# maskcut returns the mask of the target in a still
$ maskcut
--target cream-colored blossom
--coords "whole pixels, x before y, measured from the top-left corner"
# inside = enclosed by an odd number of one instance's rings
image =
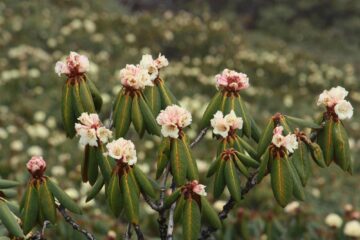
[[[334,110],[337,115],[339,118],[339,119],[343,120],[347,118],[350,119],[353,115],[353,108],[350,102],[349,102],[345,100],[341,100],[335,105]]]
[[[75,52],[70,52],[69,56],[67,57],[65,61],[58,61],[55,66],[55,71],[60,77],[61,75],[62,74],[69,75],[73,75],[82,74],[88,71],[89,69],[90,64],[88,58]]]
[[[329,227],[340,228],[343,222],[342,218],[338,215],[334,213],[331,213],[326,216],[325,221],[326,225],[331,226]]]
[[[346,223],[344,229],[344,234],[347,236],[356,238],[360,237],[360,222],[356,220],[353,220]]]
[[[192,118],[190,112],[183,108],[176,105],[173,105],[166,107],[166,109],[162,110],[157,117],[157,123],[162,127],[161,131],[164,137],[167,137],[178,138],[178,134],[180,129],[184,128],[191,124],[192,120]]]
[[[243,73],[239,73],[233,70],[225,69],[224,69],[222,73],[215,76],[216,81],[216,85],[218,89],[227,89],[233,91],[237,91],[248,88],[249,86],[249,80],[246,74]]]
[[[113,141],[107,144],[106,147],[108,151],[108,155],[117,160],[123,160],[121,161],[129,164],[127,165],[132,165],[136,163],[137,161],[135,146],[132,141],[124,139],[125,138],[120,138],[118,139]]]
[[[153,82],[151,81],[151,77],[149,74],[147,69],[144,69],[139,66],[131,65],[127,64],[126,67],[120,70],[119,75],[121,83],[124,87],[126,87],[134,89],[143,89],[147,86],[153,86]]]

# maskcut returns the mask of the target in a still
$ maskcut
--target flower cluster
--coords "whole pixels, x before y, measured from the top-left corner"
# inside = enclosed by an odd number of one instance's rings
[[[162,110],[157,117],[157,123],[162,126],[161,132],[164,137],[178,138],[179,136],[179,132],[182,128],[186,127],[191,124],[192,120],[192,116],[191,116],[190,112],[183,108],[176,105],[172,105],[167,107],[165,108],[167,109]]]
[[[129,165],[134,165],[137,161],[135,146],[132,141],[124,139],[125,138],[120,138],[118,139],[113,141],[107,144],[106,147],[108,151],[108,155],[117,160],[121,160],[123,162],[128,164]]]
[[[108,129],[106,127],[102,126],[98,115],[94,114],[82,113],[80,117],[78,119],[80,123],[76,123],[75,126],[76,131],[78,136],[80,136],[80,144],[85,146],[86,145],[97,147],[98,145],[98,141],[102,141],[100,142],[105,143],[112,137],[112,132]]]
[[[344,229],[344,234],[347,236],[355,238],[359,238],[360,236],[360,222],[356,220],[353,220],[346,223]]]
[[[283,136],[282,134],[283,132],[283,127],[281,126],[279,126],[275,128],[273,132],[272,144],[276,146],[278,148],[284,147],[291,153],[293,153],[295,149],[299,148],[298,147],[298,144],[297,139],[295,134],[288,134],[287,136]]]
[[[214,115],[213,119],[211,119],[211,125],[213,128],[213,133],[217,135],[219,135],[225,138],[229,135],[229,132],[232,132],[238,129],[242,129],[243,125],[243,121],[241,117],[237,117],[234,111],[233,110],[229,113],[225,117],[221,111],[217,111]]]
[[[324,90],[320,95],[317,104],[318,106],[321,105],[325,106],[329,108],[334,108],[334,110],[338,117],[342,120],[347,118],[351,118],[353,114],[353,108],[350,102],[345,100],[345,98],[348,94],[348,90],[347,92],[343,87],[338,86],[338,87],[331,88],[330,90]]]
[[[159,69],[160,69],[168,65],[168,60],[162,55],[160,53],[158,58],[154,60],[151,55],[143,55],[141,60],[138,65],[126,65],[126,67],[120,70],[120,80],[122,85],[129,88],[138,90],[139,89],[143,89],[147,86],[153,86],[153,81],[157,78],[159,73]]]
[[[88,58],[75,52],[70,52],[69,56],[67,57],[65,61],[58,61],[55,66],[55,71],[60,77],[62,73],[68,76],[73,76],[82,74],[88,71],[89,69],[90,64]]]
[[[193,180],[190,184],[192,188],[192,191],[197,194],[201,196],[207,196],[207,194],[205,190],[206,186],[201,184],[198,184],[200,183],[196,180]]]
[[[42,157],[40,156],[33,156],[28,162],[26,165],[28,170],[31,174],[31,175],[35,177],[36,176],[42,176],[46,168],[46,163]]]
[[[338,215],[334,213],[331,213],[326,216],[325,221],[326,225],[328,225],[330,227],[335,228],[339,228],[341,227],[343,222],[342,218]]]
[[[237,91],[248,88],[249,86],[249,80],[246,74],[242,73],[239,73],[235,71],[227,69],[224,69],[222,73],[215,76],[216,81],[216,85],[218,89],[224,89],[232,91]]]

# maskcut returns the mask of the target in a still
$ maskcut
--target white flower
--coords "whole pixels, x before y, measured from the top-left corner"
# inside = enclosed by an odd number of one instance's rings
[[[227,69],[224,69],[222,73],[215,76],[216,81],[216,85],[218,89],[228,89],[234,91],[238,91],[249,87],[249,80],[246,74],[242,73],[239,73],[235,71]]]
[[[206,186],[201,184],[199,184],[197,180],[193,180],[191,184],[193,185],[192,191],[201,196],[207,196],[207,194],[205,190]]]
[[[330,226],[331,227],[340,228],[343,222],[342,218],[338,215],[334,213],[333,213],[326,215],[325,221],[326,225]]]
[[[289,203],[284,209],[285,212],[291,214],[293,214],[297,212],[297,211],[300,207],[300,203],[296,201],[292,201],[294,202]]]
[[[102,127],[98,128],[96,132],[97,136],[100,140],[100,141],[104,143],[108,142],[109,138],[113,137],[112,136],[112,131],[111,131],[105,127]]]
[[[83,113],[78,118],[78,120],[84,125],[90,127],[95,126],[99,126],[100,124],[100,120],[98,114],[94,114],[94,113],[89,114],[85,112]]]
[[[283,136],[280,134],[275,134],[274,136],[273,134],[272,143],[273,144],[277,147],[280,148],[282,145],[283,147],[284,141],[284,136]]]
[[[355,220],[353,220],[346,223],[344,229],[344,233],[346,236],[353,237],[355,238],[360,237],[360,222]]]
[[[324,90],[320,95],[317,103],[318,107],[319,105],[323,105],[328,107],[332,107],[338,103],[339,101],[344,100],[347,95],[348,95],[348,91],[346,91],[343,87],[337,86],[339,87],[332,88],[329,90]]]
[[[222,112],[221,111],[217,111],[214,115],[213,119],[211,119],[210,123],[213,128],[213,132],[214,134],[222,136],[224,138],[226,138],[230,129],[230,127],[228,123],[225,119]]]
[[[58,61],[55,66],[55,72],[60,76],[61,74],[72,75],[77,75],[82,74],[88,71],[89,69],[90,64],[88,58],[75,52],[70,52],[69,56],[67,57],[65,61]]]
[[[222,112],[221,111],[217,111],[214,115],[213,120],[212,118],[210,122],[213,129],[213,133],[221,136],[225,139],[228,135],[230,130],[242,129],[243,125],[243,121],[241,117],[236,116],[234,111],[232,110],[231,112],[224,117]]]
[[[167,59],[164,55],[159,54],[158,58],[155,60],[155,64],[158,70],[159,69],[160,69],[164,67],[168,66],[169,63]]]
[[[172,105],[167,107],[165,108],[167,109],[162,110],[157,117],[157,123],[162,126],[162,127],[161,131],[164,137],[167,137],[178,138],[179,134],[179,130],[186,127],[191,124],[192,120],[192,118],[190,112],[183,108],[176,105]]]
[[[288,134],[284,139],[284,145],[287,150],[291,153],[293,153],[295,149],[299,148],[298,147],[298,144],[297,139],[295,134]]]
[[[106,147],[108,151],[108,154],[113,158],[117,160],[122,160],[122,162],[127,163],[129,164],[127,165],[132,165],[136,163],[137,161],[135,146],[130,140],[125,140],[124,138],[120,138],[118,139],[113,141],[107,144]]]
[[[343,120],[347,118],[350,119],[353,115],[353,108],[350,102],[349,102],[345,100],[341,100],[336,104],[334,109],[336,114],[338,115],[339,119]]]
[[[140,63],[140,67],[148,71],[148,73],[150,76],[151,81],[155,80],[157,78],[158,74],[158,69],[155,62],[152,57],[151,55],[147,54],[145,55],[143,55],[141,60]]]
[[[153,82],[151,81],[151,77],[149,74],[147,69],[144,69],[139,66],[131,65],[126,65],[126,67],[122,69],[121,69],[119,74],[121,83],[123,86],[135,89],[143,89],[147,86],[153,86]]]
[[[98,146],[97,139],[96,130],[92,128],[85,128],[80,130],[76,133],[80,136],[80,141],[79,139],[80,144],[84,146],[87,145],[96,147]]]

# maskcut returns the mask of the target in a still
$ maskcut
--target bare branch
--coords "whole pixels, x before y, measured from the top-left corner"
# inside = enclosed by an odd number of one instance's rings
[[[174,213],[176,205],[176,200],[171,206],[169,216],[167,232],[167,236],[166,239],[168,240],[172,240],[173,238],[174,222]],[[175,183],[173,178],[171,187],[172,189],[172,193],[175,189]]]
[[[41,232],[39,231],[35,234],[30,237],[29,236],[29,240],[45,240],[45,232],[46,228],[50,225],[50,221],[46,220],[45,220],[42,227]]]
[[[61,204],[57,204],[57,206],[56,206],[58,210],[61,214],[66,222],[71,225],[74,230],[78,231],[83,234],[86,238],[86,239],[90,240],[94,240],[96,239],[91,233],[84,229],[77,223],[76,223],[66,211],[66,210]]]
[[[209,128],[210,127],[205,127],[207,128],[202,129],[198,135],[195,139],[190,145],[190,148],[192,148],[198,143],[202,140]]]
[[[131,228],[132,224],[130,222],[127,227],[127,229],[125,233],[124,240],[130,240],[131,238],[132,233],[131,232]]]
[[[135,224],[133,225],[136,233],[137,237],[138,240],[144,240],[144,236],[141,230],[139,225]]]

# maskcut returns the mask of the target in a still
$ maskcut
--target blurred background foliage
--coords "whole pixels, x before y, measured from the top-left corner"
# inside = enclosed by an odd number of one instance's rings
[[[325,169],[313,168],[313,177],[307,188],[307,200],[294,210],[285,211],[276,205],[267,179],[251,192],[226,221],[223,232],[218,231],[217,239],[239,239],[247,229],[251,237],[244,239],[270,239],[340,239],[343,231],[331,229],[324,223],[324,217],[330,213],[337,213],[346,220],[359,217],[360,200],[359,173],[360,124],[359,120],[360,90],[359,76],[360,66],[360,0],[302,0],[296,1],[262,0],[184,1],[180,0],[62,1],[22,1],[2,0],[0,5],[0,175],[4,178],[15,179],[25,184],[28,178],[24,163],[33,155],[43,155],[48,162],[48,175],[53,176],[59,183],[85,210],[85,214],[75,218],[101,239],[120,239],[127,223],[113,218],[107,208],[103,193],[94,201],[85,204],[85,198],[90,186],[80,183],[80,161],[83,153],[77,143],[78,139],[70,140],[66,138],[61,125],[60,112],[61,87],[65,80],[54,73],[54,63],[72,51],[77,51],[88,56],[91,61],[90,76],[102,92],[105,105],[101,114],[102,119],[108,119],[112,100],[120,87],[116,72],[128,63],[137,63],[146,52],[155,56],[160,52],[169,59],[170,64],[161,74],[184,106],[193,113],[194,123],[188,133],[193,139],[199,131],[197,124],[211,96],[216,92],[214,75],[227,68],[247,73],[252,87],[241,93],[250,106],[250,111],[261,126],[273,113],[280,112],[304,118],[313,118],[323,110],[316,106],[317,96],[325,89],[340,85],[351,91],[349,97],[356,113],[351,121],[346,121],[346,126],[350,133],[354,165],[354,175],[350,176],[342,172],[335,166]],[[141,142],[132,130],[128,138],[135,140],[138,152],[139,164],[150,176],[154,177],[155,162],[154,157],[160,138],[147,137]],[[195,152],[202,178],[211,194],[211,182],[203,176],[215,154],[216,143],[208,132],[205,140],[195,148]],[[157,239],[156,214],[144,204],[141,224],[147,239]],[[82,239],[60,220],[58,225],[47,230],[48,239]],[[353,214],[344,214],[344,204],[350,204],[354,207]],[[18,199],[24,188],[19,188],[17,192],[8,192],[9,196]],[[224,199],[213,203],[220,210],[228,196],[224,195]],[[176,233],[181,235],[181,228],[177,228]]]

